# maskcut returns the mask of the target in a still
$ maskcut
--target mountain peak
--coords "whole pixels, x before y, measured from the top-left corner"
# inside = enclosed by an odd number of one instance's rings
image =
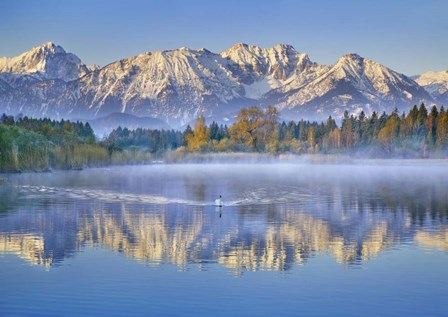
[[[49,42],[44,43],[40,45],[42,47],[53,48],[57,46],[57,44],[56,46],[53,42],[49,41]]]
[[[447,104],[448,98],[448,70],[446,71],[430,71],[414,77],[415,81],[420,85],[426,89],[436,101],[442,104]]]
[[[35,52],[38,51],[42,51],[47,52],[51,54],[65,54],[66,52],[62,46],[57,45],[50,41],[37,46],[32,48],[30,51],[26,52],[27,53]]]
[[[260,47],[253,45],[245,43],[237,43],[222,53],[227,52],[234,52],[245,51],[249,51],[260,50]]]
[[[274,46],[275,47],[269,48],[262,48],[256,45],[244,43],[237,43],[229,48],[224,52],[241,51],[253,51],[251,52],[260,51],[270,51],[268,50],[282,51],[290,53],[297,54],[297,52],[293,46],[288,44],[279,43]]]
[[[340,58],[340,60],[345,61],[362,61],[365,59],[356,53],[349,53],[344,55]]]
[[[210,53],[212,52],[205,48],[200,48],[199,47],[198,52],[205,53]]]
[[[281,51],[291,52],[292,53],[297,54],[297,52],[295,48],[291,45],[287,44],[283,44],[279,43],[274,46],[274,49]]]
[[[338,69],[344,70],[344,72],[353,73],[360,73],[364,67],[365,61],[365,59],[359,55],[355,53],[344,54],[341,58],[340,57],[334,66],[337,70]]]
[[[256,45],[249,44],[242,42],[236,44],[232,47],[239,48],[247,48],[255,46]]]
[[[0,72],[18,74],[26,74],[34,76],[38,78],[51,79],[60,79],[64,81],[69,81],[74,80],[89,72],[89,69],[81,61],[77,56],[71,53],[67,53],[62,47],[51,42],[47,42],[34,47],[28,51],[23,53],[18,56],[10,58],[4,58],[0,59]]]

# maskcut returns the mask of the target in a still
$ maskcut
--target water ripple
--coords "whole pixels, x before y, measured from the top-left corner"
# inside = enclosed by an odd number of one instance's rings
[[[75,200],[87,200],[96,199],[108,202],[115,202],[138,203],[163,205],[170,204],[177,204],[195,206],[212,206],[216,204],[212,201],[204,201],[175,198],[151,194],[141,194],[111,191],[96,189],[85,189],[67,188],[43,186],[23,185],[17,187],[22,193],[26,193],[25,199],[35,199],[39,197],[46,198],[63,197]],[[261,205],[298,202],[310,199],[311,194],[300,192],[282,190],[274,192],[268,188],[259,188],[259,189],[242,192],[240,198],[224,202],[224,206],[236,206]],[[321,196],[320,199],[326,198]]]

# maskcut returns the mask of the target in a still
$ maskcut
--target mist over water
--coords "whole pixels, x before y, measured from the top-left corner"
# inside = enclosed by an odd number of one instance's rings
[[[335,164],[300,162],[253,164],[180,164],[101,168],[40,174],[7,175],[8,182],[0,187],[0,282],[8,287],[0,290],[0,306],[12,315],[24,315],[31,310],[44,311],[46,301],[23,304],[39,286],[43,297],[54,298],[60,290],[59,284],[71,285],[75,298],[68,296],[59,300],[55,312],[65,314],[64,305],[71,305],[76,313],[106,313],[101,305],[88,309],[79,302],[86,297],[86,285],[109,285],[88,291],[89,299],[103,304],[125,292],[126,302],[145,307],[159,315],[172,314],[197,315],[199,311],[223,315],[230,314],[225,308],[215,309],[211,303],[217,301],[235,309],[234,314],[244,316],[250,311],[239,306],[237,299],[244,296],[248,306],[259,305],[261,316],[274,312],[287,315],[299,309],[345,316],[374,315],[441,315],[448,292],[445,286],[448,280],[442,269],[448,265],[448,189],[447,161],[369,160]],[[355,314],[368,299],[361,296],[361,288],[370,290],[369,300],[379,304],[371,313]],[[31,286],[25,281],[17,281],[7,271],[41,281]],[[80,270],[89,276],[87,284],[75,282],[74,272]],[[169,299],[187,296],[187,312]],[[387,300],[383,295],[398,291],[402,295],[396,300]],[[7,289],[18,289],[30,287],[30,292],[9,293]],[[263,301],[264,296],[278,298],[277,305]],[[214,201],[221,194],[224,207],[214,207]],[[328,303],[325,309],[319,306],[316,298]],[[424,307],[416,304],[423,298],[429,305]],[[226,299],[217,299],[216,292],[221,292]],[[411,282],[415,285],[411,293],[407,288]],[[191,285],[202,285],[193,292]]]

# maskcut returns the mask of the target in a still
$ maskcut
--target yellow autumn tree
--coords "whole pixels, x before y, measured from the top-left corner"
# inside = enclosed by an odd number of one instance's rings
[[[197,118],[193,129],[193,133],[186,136],[187,145],[188,149],[195,152],[197,151],[201,152],[206,150],[208,143],[210,139],[210,131],[205,122],[205,118],[202,116]]]
[[[276,108],[271,106],[266,109],[266,111],[261,110],[259,107],[253,106],[253,107],[242,109],[236,117],[236,121],[229,130],[232,142],[236,143],[240,143],[251,148],[256,151],[261,151],[267,146],[269,151],[276,151],[279,145],[278,134],[278,113]]]

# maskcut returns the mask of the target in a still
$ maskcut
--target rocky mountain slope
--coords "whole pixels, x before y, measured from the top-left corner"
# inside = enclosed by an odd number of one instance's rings
[[[431,98],[426,91],[411,79],[371,60],[361,57],[356,54],[347,54],[342,57],[326,72],[303,87],[286,91],[275,103],[281,110],[286,109],[298,115],[302,112],[307,114],[307,118],[315,114],[321,114],[321,118],[331,114],[335,117],[341,117],[346,109],[349,113],[358,114],[363,110],[368,114],[374,111],[380,112],[384,111],[389,112],[396,107],[401,110],[407,109],[410,105],[417,104],[422,101],[432,102]]]
[[[34,78],[38,80],[53,79],[58,79],[66,81],[76,80],[84,75],[94,69],[94,67],[89,67],[82,63],[80,59],[75,55],[71,53],[67,53],[61,46],[48,42],[32,49],[16,57],[9,58],[5,57],[0,58],[0,73],[15,75],[10,77],[20,77],[16,75],[28,75],[24,78]]]
[[[52,43],[46,43],[16,57],[0,59],[0,111],[13,114],[21,112],[27,115],[72,118],[97,118],[119,112],[160,119],[175,127],[181,126],[200,115],[213,118],[230,117],[243,107],[251,105],[267,106],[274,105],[281,111],[284,118],[299,119],[324,119],[330,115],[340,117],[345,110],[355,114],[363,110],[368,114],[374,111],[390,111],[395,107],[404,110],[419,102],[433,103],[434,99],[424,89],[411,79],[375,62],[353,54],[344,55],[333,65],[320,65],[311,61],[307,54],[297,52],[291,45],[277,45],[271,49],[244,44],[238,44],[219,54],[204,49],[194,50],[182,48],[176,50],[149,52],[114,62],[101,68],[87,66],[75,55]]]
[[[448,70],[444,71],[436,72],[433,71],[427,72],[418,76],[414,76],[413,79],[420,85],[426,89],[437,103],[445,105],[445,108],[448,104]]]

